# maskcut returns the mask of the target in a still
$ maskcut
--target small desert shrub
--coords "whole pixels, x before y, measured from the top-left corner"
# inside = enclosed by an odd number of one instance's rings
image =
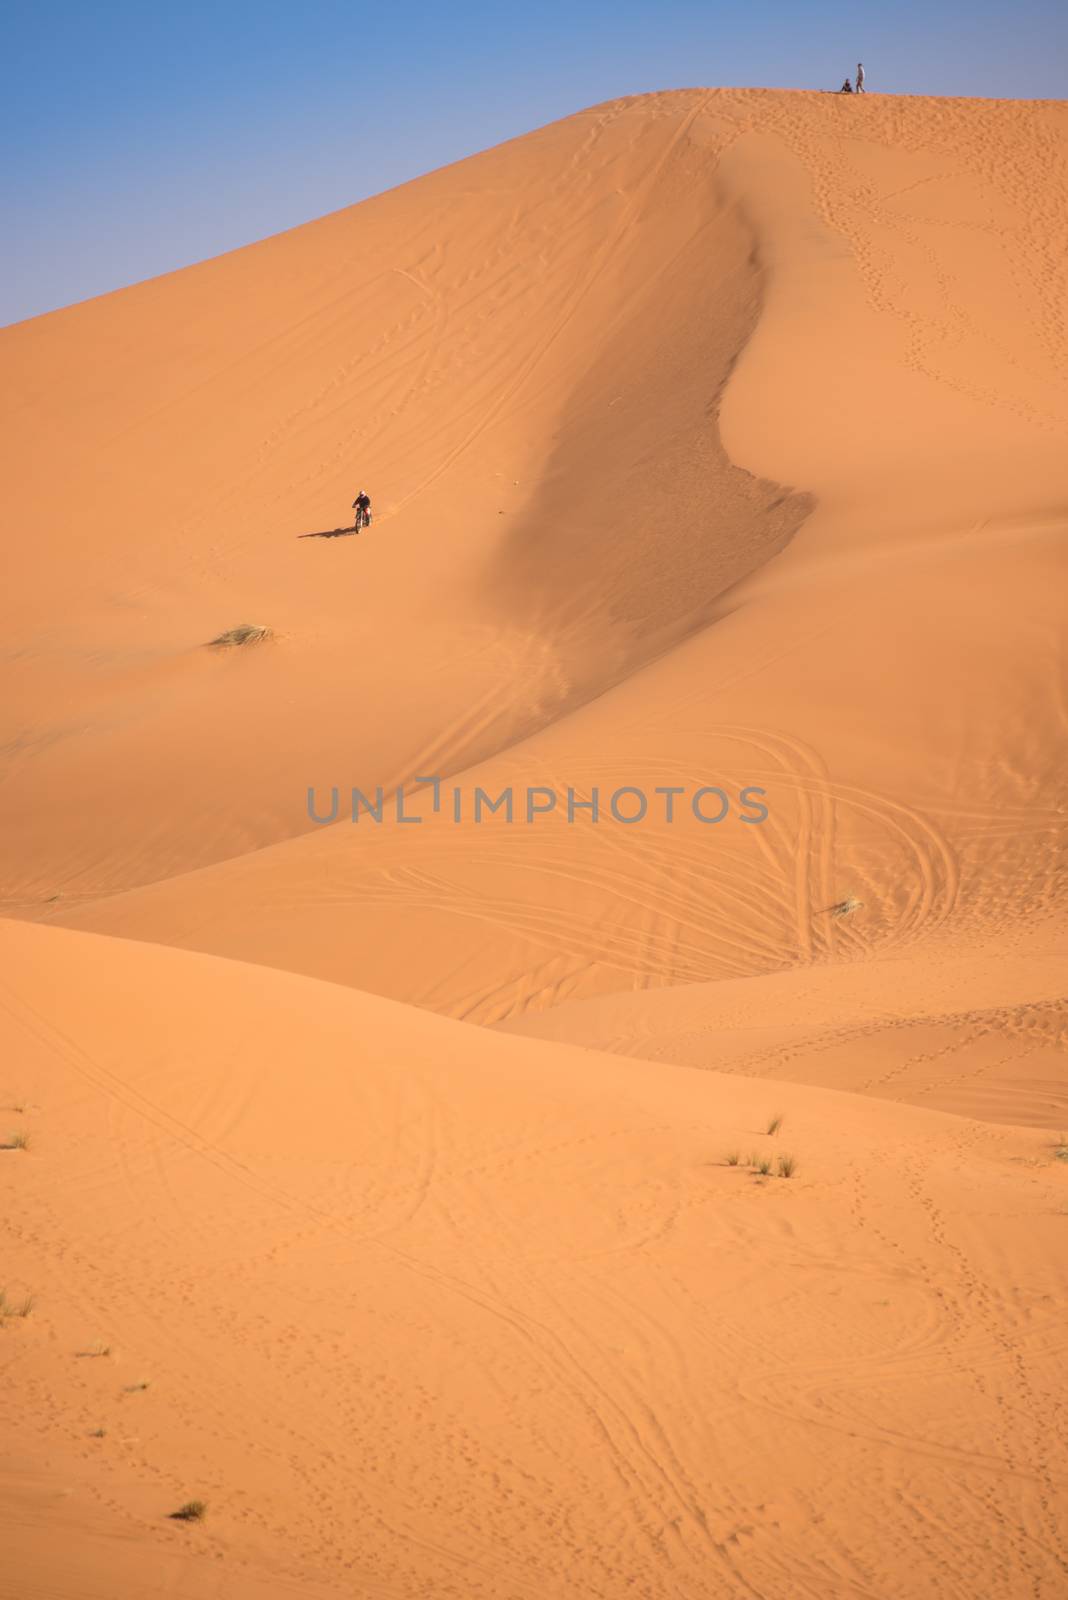
[[[771,1164],[768,1159],[762,1158],[757,1165],[757,1171],[760,1176],[768,1176],[771,1171]]]
[[[80,1358],[105,1358],[110,1356],[111,1352],[111,1347],[98,1340],[90,1348],[76,1352]]]
[[[271,628],[264,626],[245,623],[228,630],[208,642],[211,648],[243,646],[264,641],[271,636]]]
[[[740,1154],[737,1150],[733,1150],[727,1154],[726,1160],[728,1165],[733,1167],[739,1165],[740,1161]]]
[[[146,1391],[150,1386],[150,1380],[143,1380],[124,1386],[124,1392],[131,1394]]]
[[[193,1522],[202,1520],[206,1512],[206,1503],[199,1500],[192,1500],[187,1502],[175,1511],[169,1514],[172,1519]]]
[[[786,1178],[790,1178],[793,1174],[796,1168],[796,1162],[794,1157],[790,1155],[780,1155],[778,1159],[778,1173],[780,1177]]]
[[[767,1136],[774,1136],[779,1130],[782,1124],[782,1118],[781,1114],[775,1114],[769,1121],[766,1130]]]
[[[100,1427],[90,1432],[89,1437],[99,1439],[106,1437],[106,1428]]]
[[[7,1142],[1,1148],[12,1150],[25,1150],[29,1148],[30,1142],[30,1138],[27,1133],[20,1131],[15,1131],[9,1135]]]

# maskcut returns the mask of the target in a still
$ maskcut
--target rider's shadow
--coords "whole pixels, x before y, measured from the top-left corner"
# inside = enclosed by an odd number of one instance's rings
[[[331,530],[305,533],[297,536],[299,538],[317,538],[328,539],[342,536],[355,534],[358,530],[354,527],[338,528]]]

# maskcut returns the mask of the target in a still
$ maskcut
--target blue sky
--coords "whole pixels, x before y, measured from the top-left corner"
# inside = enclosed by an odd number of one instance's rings
[[[724,85],[835,89],[863,58],[871,91],[1063,99],[1068,93],[1068,4],[1063,0],[888,0],[758,1],[729,5],[716,0],[541,0],[530,7],[479,0],[370,4],[338,0],[176,0],[39,0],[7,11],[0,120],[5,156],[0,184],[6,239],[0,262],[0,323],[10,322],[195,261],[297,224],[601,100],[665,88]]]

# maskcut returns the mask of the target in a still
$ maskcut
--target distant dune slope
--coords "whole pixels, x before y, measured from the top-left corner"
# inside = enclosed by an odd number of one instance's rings
[[[8,921],[0,925],[0,1094],[29,1147],[0,1151],[0,1250],[9,1305],[34,1304],[0,1328],[4,1600],[103,1600],[117,1593],[236,1600],[452,1597],[478,1600],[653,1599],[859,1600],[859,1596],[1055,1600],[1066,1577],[1056,1517],[1068,1466],[1058,1409],[1065,1349],[1064,1173],[1045,1136],[830,1092],[624,1060],[465,1027],[339,987],[211,958]],[[793,1176],[762,1178],[745,1164],[749,1155],[796,1158]],[[207,1502],[202,1525],[167,1520],[188,1499]]]
[[[984,952],[926,947],[922,954],[799,968],[760,977],[616,993],[563,1003],[500,1025],[505,1031],[577,1044],[652,1061],[665,1061],[759,1078],[817,1084],[954,1112],[983,1120],[1055,1129],[1068,1126],[1068,991],[1064,943],[1045,936]]]

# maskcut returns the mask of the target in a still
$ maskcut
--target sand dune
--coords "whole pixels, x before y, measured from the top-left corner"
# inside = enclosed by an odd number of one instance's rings
[[[21,1475],[10,1521],[27,1564],[14,1596],[102,1594],[138,1557],[184,1595],[564,1595],[815,1596],[1057,1593],[1064,1574],[1054,1517],[1065,1465],[1055,1420],[1064,1352],[1063,1183],[1045,1136],[813,1089],[635,1063],[472,1029],[343,988],[241,964],[9,922],[2,925],[4,1060],[33,1142],[0,1158],[8,1288],[37,1295],[33,1313],[3,1329],[0,1356],[25,1400],[5,1421],[6,1451]],[[761,1179],[726,1162],[731,1148],[796,1155],[793,1177]],[[188,1530],[166,1516],[194,1495],[209,1505],[204,1524]],[[78,1576],[54,1541],[61,1529],[80,1556]],[[770,1110],[784,1117],[775,1139],[763,1133]]]
[[[1060,1596],[1068,1448],[1057,1407],[1064,1353],[1065,895],[1065,532],[1068,525],[1068,115],[1061,105],[698,90],[610,103],[262,245],[1,332],[9,535],[3,597],[1,1097],[16,1139],[0,1155],[5,1449],[0,1460],[3,1600],[110,1600],[118,1592],[209,1600],[376,1597],[908,1600]],[[334,787],[384,793],[382,819],[312,821]],[[377,515],[361,537],[298,538],[338,527],[362,485]],[[269,630],[258,643],[206,648],[243,622]],[[476,796],[512,790],[515,810],[475,814]],[[690,803],[701,788],[724,791],[721,822]],[[168,1520],[199,1497],[203,1524]],[[768,817],[742,820],[754,789]]]
[[[580,142],[584,182],[556,199],[568,219],[592,199],[584,184],[631,176],[623,242],[544,357],[570,361],[571,382],[548,387],[542,366],[515,390],[514,428],[537,392],[560,433],[524,521],[474,515],[448,539],[463,616],[475,609],[499,646],[520,613],[544,663],[499,654],[487,684],[442,669],[419,597],[428,527],[412,537],[400,515],[358,549],[323,548],[314,557],[358,556],[372,589],[332,648],[351,656],[381,611],[405,655],[438,731],[413,749],[407,692],[385,669],[355,670],[374,691],[342,717],[330,696],[309,716],[292,645],[221,665],[238,698],[216,697],[233,749],[197,778],[188,759],[207,734],[178,739],[183,788],[132,837],[155,884],[79,908],[54,874],[52,915],[77,925],[271,962],[488,1022],[576,995],[744,976],[901,945],[932,934],[1004,936],[1063,904],[1063,693],[1056,653],[1064,633],[1064,332],[1048,294],[1068,217],[1064,188],[1043,189],[1040,240],[1021,187],[1024,155],[1064,150],[1065,116],[1059,108],[883,100],[847,107],[832,97],[691,94],[611,107],[514,146],[513,157],[547,164],[546,141]],[[521,839],[496,823],[375,832],[346,825],[309,839],[305,788],[367,787],[450,771],[469,789],[524,781],[574,788],[755,783],[769,789],[769,827],[542,828]],[[766,481],[793,484],[817,504],[788,550],[755,508],[738,554],[731,473],[703,456],[694,468],[710,499],[694,506],[668,448],[698,423],[710,441],[714,413],[732,458]],[[232,763],[261,780],[277,825],[301,836],[187,876],[180,852],[212,848],[212,828],[254,825]],[[720,400],[725,359],[699,347],[685,383],[672,366],[712,321],[727,352],[708,285],[722,271],[765,304],[747,343],[755,302],[729,324],[745,349]],[[649,520],[638,548],[612,537],[616,489]],[[91,874],[105,884],[115,817],[91,803],[84,827],[109,832]],[[849,928],[833,929],[822,909],[852,895],[865,907]],[[189,787],[212,778],[213,823],[199,831]],[[428,573],[441,615],[454,604],[437,545]],[[466,445],[441,471],[472,489],[479,469]],[[619,472],[652,419],[648,453],[654,471]],[[308,606],[334,606],[318,568]],[[673,629],[689,637],[644,666]],[[646,381],[641,363],[663,361],[662,385]],[[400,939],[426,959],[396,962]]]
[[[8,647],[22,715],[7,734],[15,765],[2,812],[13,910],[125,888],[308,831],[305,786],[336,781],[341,766],[365,784],[395,784],[420,769],[454,771],[554,718],[710,618],[716,596],[788,542],[808,504],[730,464],[717,438],[713,403],[755,323],[761,295],[750,230],[716,181],[714,157],[691,139],[705,96],[602,108],[273,241],[7,331],[3,338],[11,394],[4,428],[14,484]],[[375,493],[375,529],[360,540],[298,540],[301,531],[335,528],[362,483]],[[245,620],[275,629],[272,648],[221,658],[198,647]]]

